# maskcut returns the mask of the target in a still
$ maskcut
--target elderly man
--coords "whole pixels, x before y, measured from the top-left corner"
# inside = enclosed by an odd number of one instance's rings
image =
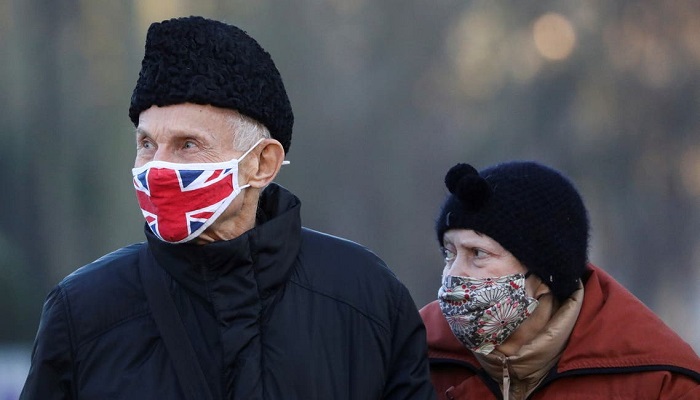
[[[255,40],[234,26],[196,16],[153,23],[148,32],[142,68],[131,100],[130,117],[136,126],[137,153],[133,173],[136,195],[145,219],[146,242],[125,247],[71,273],[49,294],[44,307],[22,399],[428,399],[434,396],[429,380],[424,327],[408,291],[375,255],[357,244],[301,227],[299,199],[273,182],[290,147],[293,115],[280,75],[270,57]]]

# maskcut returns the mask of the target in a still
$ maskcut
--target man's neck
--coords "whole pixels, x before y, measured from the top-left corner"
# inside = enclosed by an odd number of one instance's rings
[[[195,243],[200,244],[206,244],[218,241],[232,240],[255,227],[256,216],[260,191],[259,189],[246,188],[229,206],[225,212],[207,229],[199,236],[195,239]]]

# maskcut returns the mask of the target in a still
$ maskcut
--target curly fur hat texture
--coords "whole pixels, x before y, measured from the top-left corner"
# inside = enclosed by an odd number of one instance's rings
[[[138,124],[139,114],[154,105],[164,106],[188,102],[192,103],[233,109],[265,125],[273,138],[279,141],[287,153],[290,146],[294,119],[290,103],[279,72],[269,54],[251,37],[235,26],[201,17],[193,16],[168,20],[150,25],[146,38],[145,53],[137,82],[132,95],[129,116],[134,125]]]

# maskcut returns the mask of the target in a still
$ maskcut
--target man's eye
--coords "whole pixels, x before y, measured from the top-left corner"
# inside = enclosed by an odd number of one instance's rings
[[[192,141],[186,141],[183,146],[185,149],[189,149],[194,148],[196,147],[196,143]]]

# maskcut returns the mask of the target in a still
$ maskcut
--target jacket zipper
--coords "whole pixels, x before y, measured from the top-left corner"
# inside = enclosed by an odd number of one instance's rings
[[[508,365],[508,361],[507,357],[502,357],[502,372],[503,388],[502,393],[503,391],[503,400],[509,400],[510,386],[510,377]]]

